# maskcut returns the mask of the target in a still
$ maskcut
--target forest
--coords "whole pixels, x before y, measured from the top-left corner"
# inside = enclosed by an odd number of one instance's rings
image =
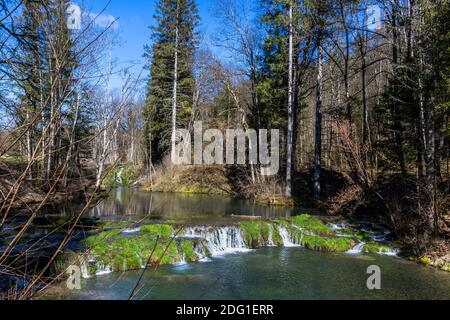
[[[389,226],[402,249],[408,256],[434,266],[450,266],[450,2],[443,0],[213,0],[211,14],[219,27],[206,42],[196,0],[155,0],[155,21],[147,21],[152,33],[141,53],[146,66],[136,73],[114,60],[112,50],[119,42],[115,26],[117,19],[104,24],[95,23],[102,14],[86,14],[67,0],[0,0],[0,296],[30,300],[44,284],[52,283],[54,263],[86,223],[85,214],[105,198],[111,188],[122,187],[167,193],[208,194],[240,198],[266,206],[315,208],[329,217],[366,215]],[[174,165],[171,160],[177,141],[176,129],[183,128],[193,133],[200,120],[204,129],[280,130],[279,153],[280,170],[273,176],[262,175],[258,163]],[[38,241],[30,236],[36,226],[48,223],[48,213],[67,203],[77,204],[73,214],[61,223],[52,220],[52,229]],[[25,279],[22,284],[11,289],[11,279]],[[52,234],[61,235],[49,245],[46,238]]]

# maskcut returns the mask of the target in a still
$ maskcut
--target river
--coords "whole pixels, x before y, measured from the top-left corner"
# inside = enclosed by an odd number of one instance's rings
[[[309,299],[450,299],[450,274],[429,268],[395,257],[380,255],[314,252],[300,247],[286,248],[277,248],[273,247],[216,256],[197,263],[163,266],[159,270],[147,269],[135,299]],[[271,208],[236,199],[203,195],[154,194],[138,190],[118,189],[112,192],[111,196],[89,212],[89,216],[111,221],[124,220],[144,220],[163,222],[180,222],[188,224],[222,224],[233,219],[233,215],[259,215],[265,218],[279,218],[306,212],[316,214],[315,210],[299,209]],[[68,299],[127,299],[143,271],[132,271],[123,273],[114,273],[82,279],[82,290],[64,291],[49,296],[49,298]],[[367,286],[367,268],[374,265],[381,268],[381,290],[369,290]]]

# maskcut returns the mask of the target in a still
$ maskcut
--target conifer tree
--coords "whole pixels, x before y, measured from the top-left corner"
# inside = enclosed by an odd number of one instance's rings
[[[151,58],[150,71],[150,77],[148,82],[146,107],[144,112],[145,122],[145,137],[147,148],[147,154],[152,162],[161,160],[168,151],[171,143],[174,126],[187,126],[190,119],[195,82],[192,69],[197,40],[196,28],[199,22],[199,17],[195,0],[160,0],[157,4],[157,12],[155,16],[158,25],[152,27],[152,46],[147,48],[146,57]],[[176,115],[172,110],[176,108]]]

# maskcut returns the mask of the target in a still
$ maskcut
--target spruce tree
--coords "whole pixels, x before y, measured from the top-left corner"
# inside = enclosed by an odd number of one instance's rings
[[[144,112],[145,122],[145,138],[148,156],[152,162],[161,160],[168,151],[170,146],[172,131],[172,105],[176,96],[176,117],[178,126],[186,127],[190,118],[193,101],[193,94],[195,87],[195,82],[193,74],[193,62],[197,41],[196,28],[199,22],[199,17],[195,0],[160,0],[157,4],[157,9],[155,17],[157,25],[152,27],[152,46],[147,48],[146,56],[151,59],[149,80],[148,82],[146,107]],[[176,92],[174,96],[174,81],[177,83]],[[178,62],[175,64],[175,57]]]

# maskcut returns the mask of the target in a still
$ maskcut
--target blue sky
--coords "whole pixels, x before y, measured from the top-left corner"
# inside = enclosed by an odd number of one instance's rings
[[[103,17],[105,21],[112,17],[119,18],[116,30],[119,36],[119,43],[113,50],[113,58],[120,62],[122,66],[130,64],[138,64],[134,69],[136,73],[144,66],[146,61],[142,56],[144,52],[144,46],[150,43],[150,38],[151,32],[148,27],[155,24],[153,17],[155,12],[155,5],[158,0],[111,0],[110,5],[103,11]],[[208,44],[209,35],[219,28],[214,18],[214,8],[215,0],[197,0],[201,21],[199,32],[203,37],[203,45]],[[97,13],[102,11],[108,3],[108,0],[85,0],[83,7],[92,12]],[[119,86],[119,80],[114,78],[112,86]]]

